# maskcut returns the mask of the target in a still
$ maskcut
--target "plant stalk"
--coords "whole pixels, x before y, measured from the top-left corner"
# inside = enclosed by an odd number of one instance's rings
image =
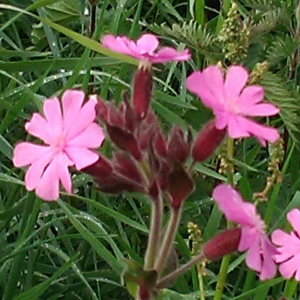
[[[214,300],[221,300],[226,280],[228,268],[230,261],[230,255],[227,255],[222,258],[222,261],[220,269],[217,283],[215,291]],[[233,187],[234,181],[234,168],[233,164],[234,148],[234,140],[228,136],[227,141],[227,161],[228,165],[227,180],[228,184],[232,185]],[[231,222],[227,222],[227,228],[231,228]]]
[[[151,221],[150,228],[148,243],[146,252],[145,256],[144,269],[147,270],[152,269],[154,265],[155,258],[157,254],[158,250],[158,245],[160,244],[162,221],[163,205],[161,196],[159,195],[156,199],[152,199]]]
[[[201,261],[205,258],[202,252],[200,254],[196,256],[191,260],[174,271],[170,273],[164,277],[160,279],[157,283],[157,288],[163,288],[165,284],[171,281],[172,281],[180,275],[184,273],[190,269],[191,267],[195,265]]]
[[[173,245],[173,243],[179,224],[181,218],[182,206],[179,207],[179,208],[171,210],[171,214],[166,233],[164,237],[160,251],[157,260],[155,261],[154,268],[157,272],[159,277],[161,273],[162,273],[169,256],[171,250]]]

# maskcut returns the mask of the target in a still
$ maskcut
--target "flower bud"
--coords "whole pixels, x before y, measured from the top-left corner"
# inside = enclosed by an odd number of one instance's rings
[[[180,208],[182,204],[185,199],[194,189],[194,184],[192,180],[180,164],[176,164],[171,172],[168,177],[168,191],[171,197],[172,201],[170,204],[173,209],[176,210]]]
[[[137,72],[134,78],[133,85],[133,107],[138,118],[139,120],[144,119],[147,113],[151,97],[153,85],[153,80],[151,70],[147,68],[140,68]]]
[[[223,140],[226,134],[226,130],[225,129],[221,130],[218,130],[215,126],[215,120],[210,120],[204,127],[199,134],[194,144],[192,151],[192,155],[195,161],[199,161],[202,162],[209,158],[214,152],[216,150]]]
[[[95,177],[104,177],[108,176],[112,173],[113,169],[111,164],[109,160],[104,157],[100,155],[99,154],[99,159],[93,164],[81,170],[84,172]]]
[[[179,161],[177,162],[183,163],[185,162],[189,154],[190,149],[188,144],[186,140],[185,139],[183,130],[177,125],[175,125],[172,129],[170,136],[169,142],[167,148],[167,154],[169,159]]]
[[[238,245],[239,245],[241,234],[241,228],[238,227],[236,228],[227,229],[221,232],[214,236],[214,237],[204,244],[203,249],[203,253],[205,257],[206,258],[210,260],[215,260],[220,258],[237,250]]]

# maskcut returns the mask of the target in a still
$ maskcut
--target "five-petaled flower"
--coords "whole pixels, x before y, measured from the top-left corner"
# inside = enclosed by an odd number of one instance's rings
[[[247,70],[241,66],[233,66],[229,67],[224,78],[221,68],[215,66],[208,66],[205,70],[193,72],[186,80],[186,85],[189,90],[201,98],[204,105],[212,109],[216,117],[216,128],[220,130],[227,127],[229,136],[234,139],[252,136],[255,136],[264,147],[267,141],[274,142],[280,137],[277,129],[262,125],[247,118],[248,116],[263,117],[275,115],[279,112],[278,108],[272,104],[266,103],[260,103],[264,97],[264,91],[262,87],[257,85],[246,86],[249,75]]]
[[[287,214],[287,218],[293,229],[290,234],[278,229],[273,232],[271,237],[274,244],[279,246],[277,249],[279,253],[273,256],[274,260],[279,264],[279,271],[284,278],[289,279],[294,276],[297,281],[300,281],[300,213],[299,209],[293,209]]]
[[[260,273],[260,279],[263,280],[269,279],[274,277],[276,273],[276,265],[272,258],[273,255],[277,254],[276,248],[269,240],[265,232],[265,225],[263,221],[257,213],[254,204],[242,201],[243,200],[237,191],[229,185],[221,184],[214,189],[212,196],[217,203],[219,208],[224,214],[228,220],[237,223],[241,225],[241,236],[238,248],[239,251],[247,251],[246,258],[246,263],[248,267]]]
[[[59,183],[60,181],[68,193],[72,193],[72,184],[70,174],[67,168],[74,165],[77,170],[87,167],[97,161],[99,155],[90,149],[98,148],[102,143],[104,139],[104,134],[100,126],[94,123],[96,112],[95,114],[96,99],[92,98],[83,105],[83,102],[85,97],[84,92],[76,90],[67,90],[62,96],[62,109],[58,98],[53,98],[45,100],[43,107],[44,117],[38,113],[34,113],[30,121],[25,124],[25,128],[27,132],[43,141],[46,145],[39,145],[28,142],[19,143],[14,150],[13,162],[16,167],[23,167],[29,165],[25,177],[26,188],[30,191],[35,190],[37,195],[43,199],[49,201],[56,200],[59,196]]]
[[[103,46],[110,49],[115,52],[125,54],[133,57],[141,61],[141,66],[148,65],[159,63],[163,63],[171,61],[185,61],[189,59],[191,55],[187,49],[182,51],[177,51],[176,49],[169,47],[165,47],[157,51],[159,45],[159,41],[155,35],[151,34],[143,34],[137,41],[133,41],[123,36],[115,36],[108,34],[110,35],[105,35],[102,41]]]

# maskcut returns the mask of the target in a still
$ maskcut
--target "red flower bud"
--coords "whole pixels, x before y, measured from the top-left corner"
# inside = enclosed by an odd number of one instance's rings
[[[138,160],[142,159],[142,154],[140,150],[139,146],[134,136],[129,132],[121,128],[113,126],[111,126],[107,124],[106,129],[107,127],[107,132],[111,140],[116,146],[125,151],[131,154]]]
[[[183,130],[177,125],[175,125],[172,130],[170,136],[169,142],[167,148],[168,159],[175,160],[181,163],[184,163],[187,158],[189,154],[189,146],[185,139]]]
[[[194,188],[194,184],[192,180],[180,164],[176,164],[171,172],[168,177],[168,191],[172,199],[171,206],[174,209],[179,209],[182,203],[188,195],[192,192]]]
[[[210,260],[215,260],[220,258],[237,250],[241,235],[241,228],[238,227],[236,228],[227,229],[219,233],[203,245],[203,253],[206,258]]]
[[[109,176],[112,172],[113,169],[111,164],[109,160],[99,155],[99,159],[93,164],[83,169],[82,171],[88,174],[93,176],[98,177],[105,176],[103,177]]]
[[[153,80],[151,72],[151,70],[146,68],[140,68],[137,72],[134,78],[133,85],[133,107],[137,116],[140,120],[145,118],[145,117],[147,113],[151,97],[153,85]]]
[[[199,134],[194,144],[192,151],[192,155],[195,161],[200,161],[200,162],[204,161],[210,157],[221,143],[223,140],[226,134],[226,130],[218,130],[215,126],[215,120],[210,120],[204,127]]]

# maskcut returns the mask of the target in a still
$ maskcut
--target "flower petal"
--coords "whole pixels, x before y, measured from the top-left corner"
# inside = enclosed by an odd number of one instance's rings
[[[227,71],[224,85],[226,98],[228,100],[234,99],[238,99],[242,90],[246,84],[247,81],[249,76],[248,72],[244,67],[238,66],[230,66]]]
[[[67,137],[70,131],[72,131],[73,127],[79,126],[78,125],[78,119],[81,109],[85,95],[83,91],[75,90],[66,90],[62,96],[63,119],[64,125],[64,133]]]
[[[248,267],[258,272],[260,272],[262,267],[262,262],[260,254],[260,250],[259,239],[258,237],[254,240],[252,240],[252,245],[249,249],[246,255],[246,263]]]
[[[47,201],[53,201],[58,199],[59,195],[59,175],[57,163],[57,157],[55,157],[45,170],[43,174],[36,187],[36,194],[41,198]]]
[[[74,120],[72,126],[69,126],[68,130],[66,133],[66,137],[65,135],[66,140],[70,141],[78,135],[82,133],[94,120],[96,116],[95,107],[97,102],[96,99],[92,98],[84,104],[82,108],[78,111],[76,119],[73,119],[77,121],[75,123]]]
[[[112,35],[108,34],[103,37],[102,43],[104,47],[108,48],[113,51],[119,53],[121,53],[129,55],[131,54],[131,52],[128,48],[124,40],[128,40],[129,41],[126,37],[116,37]]]
[[[103,131],[101,127],[95,123],[91,123],[83,132],[79,133],[76,137],[69,141],[67,146],[72,146],[88,148],[97,148],[101,145],[104,140],[105,136]]]
[[[61,109],[60,104],[58,98],[54,97],[54,98],[46,100],[45,101],[43,107],[44,114],[49,125],[54,135],[58,135],[62,133],[63,125]]]
[[[71,147],[66,147],[65,152],[74,163],[77,170],[81,170],[81,169],[93,164],[94,163],[98,160],[99,156],[99,155],[92,151],[85,148],[77,147],[73,147],[69,146]]]
[[[289,222],[292,226],[295,231],[297,232],[298,236],[300,236],[300,213],[299,209],[293,209],[287,214],[287,218]]]
[[[261,255],[263,259],[262,263],[262,267],[260,273],[260,280],[265,280],[270,279],[274,277],[276,273],[276,267],[275,263],[273,259],[273,255],[277,252],[275,247],[270,242],[267,236],[265,235],[261,235]]]
[[[21,167],[26,166],[35,162],[46,155],[51,151],[49,146],[42,146],[27,142],[22,142],[15,147],[13,157],[13,162],[14,166],[19,167]]]
[[[156,50],[159,45],[159,41],[155,35],[151,34],[143,34],[136,42],[137,47],[140,53],[143,54],[147,53],[151,54]]]
[[[194,72],[187,78],[186,83],[186,87],[193,93],[200,97],[204,105],[214,110],[216,109],[221,110],[223,109],[224,105],[222,102],[222,96],[221,99],[216,98],[215,93],[206,82],[206,78],[203,74],[203,72],[197,71],[195,72]],[[222,82],[222,78],[220,78],[215,81],[221,80],[219,83],[221,87],[219,85],[219,88],[223,89]],[[214,72],[219,73],[218,68],[212,68],[212,73]],[[210,74],[207,74],[207,78],[208,76]]]
[[[253,225],[255,222],[254,215],[255,217],[256,211],[255,206],[251,203],[244,202],[238,192],[229,185],[224,184],[220,184],[213,190],[212,197],[218,204],[219,209],[222,211],[228,220],[238,223],[242,225]]]
[[[241,109],[246,108],[253,105],[258,103],[263,100],[264,96],[264,89],[260,86],[256,85],[252,85],[244,88],[238,100],[238,104]]]
[[[274,128],[262,125],[251,120],[244,118],[243,117],[243,122],[245,127],[249,133],[257,138],[261,143],[264,147],[266,145],[265,141],[268,141],[273,143],[278,140],[280,136],[278,130]]]
[[[243,117],[232,115],[231,114],[228,118],[228,135],[232,138],[234,139],[239,138],[248,137],[250,136],[248,127],[247,126],[248,123],[246,123],[247,119]]]
[[[74,164],[73,163],[64,152],[60,152],[57,157],[57,168],[60,181],[61,179],[62,184],[67,192],[70,194],[72,193],[72,183],[70,174],[68,168],[68,166],[72,166]]]
[[[173,48],[167,47],[165,47],[157,52],[154,56],[151,57],[150,61],[153,63],[162,63],[170,61],[185,61],[189,59],[190,59],[191,55],[189,51],[189,50],[180,51],[180,52]]]
[[[52,129],[49,125],[47,121],[39,114],[35,112],[32,116],[31,120],[25,124],[25,128],[27,132],[36,137],[41,139],[41,140],[47,144],[50,144],[54,138],[55,137]]]
[[[45,154],[43,153],[41,157],[31,164],[31,165],[28,169],[25,175],[25,181],[26,189],[30,191],[31,190],[35,189],[39,183],[45,169],[48,165],[53,160],[54,156],[53,152],[51,151],[50,151]]]
[[[245,115],[246,116],[270,116],[278,114],[280,110],[274,105],[273,104],[265,103],[260,103],[262,104],[257,104],[252,106],[248,106],[248,107],[242,110],[241,109],[241,114]]]

